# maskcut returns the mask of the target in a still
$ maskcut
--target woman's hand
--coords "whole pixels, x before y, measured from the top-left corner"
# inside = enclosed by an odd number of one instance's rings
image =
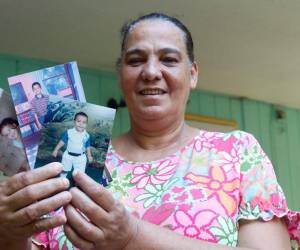
[[[36,233],[44,231],[61,225],[66,222],[66,217],[62,215],[60,216],[49,218],[41,218],[41,216],[45,215],[59,207],[63,206],[70,202],[72,197],[70,193],[64,190],[69,186],[67,179],[63,178],[55,178],[62,170],[61,164],[57,163],[52,163],[40,168],[36,169],[32,171],[24,172],[18,174],[0,183],[0,249],[9,249],[8,246],[13,246],[17,244],[27,242],[29,237]]]
[[[72,202],[66,208],[67,223],[65,226],[65,233],[75,246],[81,249],[108,249],[112,250],[117,249],[125,249],[127,245],[134,237],[137,231],[138,220],[136,219],[127,212],[124,206],[114,199],[110,193],[101,185],[94,181],[86,175],[80,172],[76,172],[73,177],[75,181],[81,189],[77,188],[72,188],[70,191],[72,195]]]

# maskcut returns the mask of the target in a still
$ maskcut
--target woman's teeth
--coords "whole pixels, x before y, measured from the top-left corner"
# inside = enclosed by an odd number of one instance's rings
[[[143,95],[159,95],[164,94],[164,91],[160,89],[144,89],[146,90],[142,90],[140,93]]]

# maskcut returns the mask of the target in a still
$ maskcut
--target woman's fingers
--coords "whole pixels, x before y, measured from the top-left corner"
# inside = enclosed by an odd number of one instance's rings
[[[110,192],[106,190],[103,186],[99,184],[85,174],[78,171],[76,172],[75,172],[73,177],[75,181],[78,185],[88,196],[105,210],[108,212],[112,209],[114,208],[115,202],[114,198],[113,197]]]
[[[91,242],[89,242],[82,238],[67,224],[64,225],[64,230],[65,234],[70,241],[71,241],[73,245],[79,249],[81,249],[90,250],[95,249],[94,244]]]
[[[47,180],[27,186],[8,197],[7,201],[11,204],[11,208],[14,212],[15,211],[35,202],[49,196],[61,191],[65,190],[69,185],[69,181],[65,178],[53,178],[48,180]]]
[[[0,189],[1,187],[3,193],[8,196],[23,188],[32,184],[37,183],[56,176],[62,171],[62,165],[59,163],[56,162],[45,165],[44,167],[25,172],[19,173],[12,177],[7,181],[2,184],[2,186],[0,183]]]
[[[54,217],[47,218],[36,221],[24,226],[17,229],[16,232],[18,234],[21,236],[28,234],[27,237],[29,237],[37,233],[43,232],[53,228],[61,226],[65,224],[67,220],[65,215],[61,214]]]
[[[6,241],[12,243],[18,240],[26,239],[26,238],[30,237],[36,233],[39,233],[56,227],[61,226],[66,223],[67,220],[65,214],[61,214],[56,216],[43,219],[36,220],[26,225],[22,226],[15,226],[11,224],[7,223],[3,223],[1,228],[0,229],[1,234],[0,238],[2,238]]]
[[[58,208],[62,207],[66,205],[71,201],[72,197],[70,193],[66,191],[65,191],[48,198],[47,198],[32,204],[20,210],[15,213],[13,218],[10,223],[16,226],[20,226],[25,225],[32,222],[32,221],[39,220],[41,216],[45,215]]]
[[[74,179],[81,189],[77,188],[72,188],[70,191],[72,198],[71,204],[66,207],[67,224],[65,228],[67,236],[75,246],[85,249],[123,249],[137,231],[137,221],[133,219],[122,204],[114,199],[110,192],[105,189],[83,173],[78,172],[74,175]],[[91,245],[92,242],[95,246]]]
[[[108,223],[108,213],[97,204],[89,197],[87,195],[77,188],[71,188],[70,192],[72,196],[72,205],[78,209],[90,220],[96,225],[100,227],[104,224]]]
[[[46,215],[52,211],[69,203],[72,198],[71,194],[65,190],[69,185],[68,181],[63,178],[56,178],[62,170],[62,165],[59,163],[52,163],[40,168],[26,172],[20,173],[0,183],[0,244],[13,243],[13,242],[25,240],[34,234],[62,225],[66,223],[66,218],[65,214],[52,217],[41,218],[42,215]]]
[[[65,212],[68,219],[68,225],[75,231],[77,235],[86,240],[90,242],[96,242],[102,240],[103,240],[104,236],[102,230],[91,223],[77,210],[71,205],[69,205],[65,207]]]

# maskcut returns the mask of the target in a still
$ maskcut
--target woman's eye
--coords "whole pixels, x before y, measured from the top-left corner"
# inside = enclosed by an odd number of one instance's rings
[[[162,58],[162,61],[167,64],[176,64],[178,62],[177,58],[171,57],[166,57]]]
[[[130,58],[127,60],[127,64],[132,66],[136,66],[140,65],[143,61],[143,58]]]

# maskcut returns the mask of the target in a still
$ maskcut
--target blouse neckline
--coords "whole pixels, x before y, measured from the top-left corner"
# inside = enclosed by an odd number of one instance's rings
[[[195,136],[185,144],[185,145],[175,152],[167,156],[160,159],[153,160],[144,162],[136,161],[131,161],[126,159],[117,153],[112,144],[110,142],[108,151],[112,153],[117,159],[125,163],[129,164],[133,164],[137,165],[142,164],[153,164],[165,161],[171,158],[173,158],[180,155],[194,144],[196,140],[200,138],[202,133],[206,131],[200,130],[199,130],[198,134]]]

